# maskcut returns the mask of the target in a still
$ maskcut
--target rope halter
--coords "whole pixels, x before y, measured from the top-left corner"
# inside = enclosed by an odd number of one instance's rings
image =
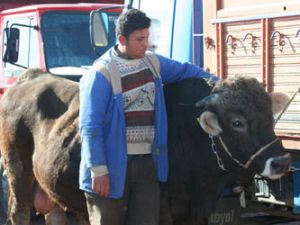
[[[273,144],[278,141],[278,138],[276,138],[272,141],[263,146],[257,151],[252,155],[250,157],[248,161],[244,164],[234,157],[233,156],[224,142],[221,137],[222,136],[218,136],[218,138],[222,146],[225,151],[230,157],[232,159],[243,168],[248,169],[256,157],[261,154],[261,153],[267,149]],[[218,154],[216,150],[216,145],[214,141],[212,136],[210,136],[210,138],[212,142],[212,149],[217,158],[217,160],[219,167],[223,170],[227,170],[224,166],[224,164],[222,160]]]

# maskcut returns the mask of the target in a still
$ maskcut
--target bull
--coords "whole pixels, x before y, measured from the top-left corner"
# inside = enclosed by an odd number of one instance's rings
[[[209,215],[212,211],[224,186],[234,179],[240,184],[247,184],[256,173],[272,179],[279,178],[289,169],[291,158],[275,135],[273,128],[272,101],[258,81],[252,78],[239,77],[219,82],[213,89],[202,79],[192,79],[165,86],[165,93],[169,127],[169,182],[162,185],[162,209],[161,224],[206,224]],[[13,225],[30,225],[30,211],[33,205],[46,215],[47,224],[65,224],[66,220],[61,211],[70,211],[78,217],[81,224],[88,224],[88,219],[84,196],[78,185],[78,176],[81,144],[78,128],[79,104],[79,91],[77,83],[37,70],[30,70],[23,74],[17,83],[6,91],[0,103],[0,148],[7,174],[9,189],[9,219]],[[46,200],[41,202],[32,197],[33,193],[41,199],[42,195]],[[63,220],[58,222],[58,217]]]

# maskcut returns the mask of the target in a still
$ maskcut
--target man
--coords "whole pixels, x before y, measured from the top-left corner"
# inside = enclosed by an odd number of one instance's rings
[[[83,77],[80,82],[80,132],[82,139],[82,152],[80,170],[80,188],[85,191],[90,221],[91,225],[157,225],[159,218],[159,200],[160,194],[159,181],[166,182],[168,171],[167,146],[167,121],[162,84],[177,81],[191,77],[201,77],[209,80],[211,76],[192,64],[183,64],[146,51],[148,47],[150,20],[144,13],[136,9],[132,9],[121,15],[116,28],[116,34],[118,38],[118,44],[112,48],[96,61],[88,74]]]

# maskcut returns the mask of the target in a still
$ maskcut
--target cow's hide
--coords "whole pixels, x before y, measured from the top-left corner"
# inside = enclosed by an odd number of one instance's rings
[[[165,93],[169,126],[169,182],[162,185],[162,196],[163,212],[161,224],[205,224],[225,184],[230,183],[234,180],[240,183],[246,183],[253,178],[254,174],[258,173],[271,178],[278,178],[289,168],[290,157],[284,150],[280,142],[276,139],[272,124],[271,100],[258,82],[254,79],[236,78],[238,79],[219,82],[210,96],[211,88],[203,79],[191,79],[173,84],[165,85]],[[79,101],[77,83],[43,73],[37,70],[30,70],[14,86],[8,89],[1,100],[0,111],[0,146],[8,176],[9,190],[9,216],[12,224],[29,224],[33,188],[35,180],[55,203],[65,210],[71,211],[80,217],[83,221],[87,221],[87,212],[83,194],[78,188],[78,176],[80,156],[80,139],[78,129]],[[224,164],[224,169],[219,165],[215,154],[212,150],[216,151],[220,161]],[[212,141],[216,147],[212,149]],[[223,148],[229,148],[227,153]]]

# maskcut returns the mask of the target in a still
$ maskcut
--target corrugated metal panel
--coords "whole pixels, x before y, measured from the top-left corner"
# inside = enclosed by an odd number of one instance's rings
[[[261,25],[260,21],[251,21],[246,24],[244,23],[234,23],[226,24],[224,29],[225,33],[225,41],[224,66],[224,72],[227,77],[232,77],[238,75],[251,76],[256,78],[262,82],[261,68],[262,58],[262,44]],[[255,39],[255,47],[253,47],[253,36]]]
[[[248,7],[252,7],[256,6],[256,7],[260,6],[269,5],[273,5],[281,3],[285,3],[296,1],[294,0],[271,0],[273,1],[267,0],[246,0],[248,1],[242,0],[222,0],[222,8],[226,8],[224,9],[231,8],[244,7],[244,8]]]
[[[288,18],[274,19],[272,24],[273,36],[271,43],[271,77],[273,81],[273,91],[281,91],[291,95],[300,88],[300,34],[297,38],[296,35],[300,27],[299,23],[300,17],[292,17]]]
[[[214,13],[204,11],[204,15],[205,21],[210,21],[210,25],[204,28],[205,37],[209,38],[216,41],[216,48],[211,48],[204,51],[205,59],[212,71],[217,71],[217,75],[222,78],[240,75],[255,77],[265,85],[267,91],[272,92],[272,91],[283,92],[291,96],[300,88],[300,2],[292,0],[283,1],[279,0],[270,1],[268,0],[241,1],[235,0],[216,0],[213,4],[208,1],[203,1],[204,7],[214,11]],[[291,149],[300,149],[300,94],[298,93],[294,100],[291,102],[285,112],[281,115],[280,120],[276,125],[276,131],[280,136],[285,146]],[[256,36],[256,45],[254,50],[251,44],[251,36]],[[244,40],[245,34],[249,34],[248,39]],[[215,60],[205,58],[213,56]]]
[[[300,137],[300,93],[298,90],[297,92],[293,99],[284,112],[279,118],[275,126],[275,130],[277,134],[291,134],[291,135]]]

